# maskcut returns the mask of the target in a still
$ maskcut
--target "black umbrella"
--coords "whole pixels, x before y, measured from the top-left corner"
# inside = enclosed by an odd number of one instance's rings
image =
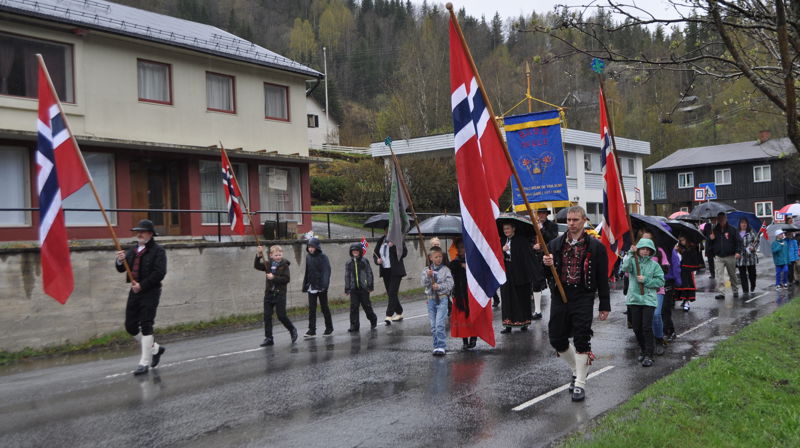
[[[558,212],[555,216],[555,219],[557,223],[566,223],[567,221],[567,212],[568,208],[564,208]]]
[[[681,220],[668,220],[667,223],[672,230],[673,235],[677,237],[684,236],[688,240],[696,244],[698,244],[703,241],[705,237],[702,232],[700,232],[698,228],[692,224]]]
[[[504,236],[503,225],[510,223],[515,225],[515,233],[529,238],[533,237],[535,231],[532,223],[528,217],[507,213],[502,213],[496,220],[500,237]]]
[[[370,217],[364,222],[363,226],[369,228],[380,228],[378,229],[388,228],[389,222],[389,213],[382,213]],[[409,217],[409,223],[413,224],[413,219]]]
[[[657,218],[652,216],[642,215],[634,213],[630,214],[631,224],[635,232],[641,229],[646,230],[653,234],[653,238],[654,244],[658,247],[666,250],[666,249],[674,247],[678,240],[666,229],[670,227],[665,223]]]
[[[722,202],[705,202],[695,207],[689,215],[694,218],[708,219],[717,217],[719,213],[728,213],[736,210],[735,208]]]
[[[694,217],[690,215],[682,215],[674,219],[676,220],[693,223],[697,223],[701,222],[705,220],[704,218],[700,218]]]
[[[439,215],[428,218],[419,224],[419,229],[422,234],[426,236],[453,237],[462,235],[462,221],[461,217],[452,215]],[[410,235],[416,235],[418,233],[417,227],[413,227],[408,233]]]

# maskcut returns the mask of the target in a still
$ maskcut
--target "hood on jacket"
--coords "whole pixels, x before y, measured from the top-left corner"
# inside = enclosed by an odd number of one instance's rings
[[[352,243],[350,246],[348,254],[350,257],[352,253],[352,251],[357,250],[359,253],[359,257],[360,259],[363,255],[363,251],[361,243]]]
[[[319,239],[315,237],[312,237],[312,238],[308,240],[307,247],[306,251],[307,249],[308,251],[308,247],[313,247],[316,249],[315,253],[321,253],[322,250],[321,247]]]
[[[643,248],[648,248],[652,251],[651,256],[657,253],[655,246],[652,240],[651,240],[647,238],[641,238],[636,245],[637,247],[637,256],[638,254],[638,249]]]

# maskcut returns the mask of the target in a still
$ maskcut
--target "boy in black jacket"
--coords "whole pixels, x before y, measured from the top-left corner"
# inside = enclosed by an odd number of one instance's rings
[[[289,261],[283,259],[283,251],[280,245],[272,245],[269,250],[269,260],[265,260],[262,246],[258,246],[254,265],[255,269],[266,272],[266,284],[264,300],[264,318],[265,340],[259,345],[263,347],[274,345],[272,330],[272,318],[273,310],[277,315],[279,320],[290,333],[292,344],[296,341],[298,334],[296,329],[286,315],[287,285],[290,280]]]
[[[350,294],[350,327],[347,332],[355,332],[359,331],[360,324],[359,319],[359,305],[364,308],[365,313],[371,324],[371,329],[375,329],[377,325],[377,317],[373,310],[369,295],[373,290],[373,274],[368,260],[363,258],[362,247],[360,243],[352,243],[349,250],[351,258],[347,263],[345,267],[345,294]]]
[[[330,335],[333,331],[332,318],[328,304],[327,291],[330,281],[331,267],[327,256],[322,251],[319,240],[313,236],[308,242],[307,247],[306,267],[303,283],[302,291],[308,293],[309,313],[309,328],[306,337],[312,337],[316,335],[316,307],[318,299],[325,321],[325,328],[324,335]]]

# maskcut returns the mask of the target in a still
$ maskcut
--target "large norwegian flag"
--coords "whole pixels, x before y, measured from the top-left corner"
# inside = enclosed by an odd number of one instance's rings
[[[225,194],[231,230],[240,235],[244,235],[245,231],[244,226],[242,209],[239,203],[239,197],[241,197],[241,191],[235,178],[231,164],[224,149],[221,151],[222,157],[221,167],[222,173],[222,181]]]
[[[470,300],[470,320],[479,337],[491,345],[495,345],[494,332],[492,322],[491,298],[506,279],[499,236],[495,220],[499,214],[498,202],[512,172],[504,154],[502,139],[492,122],[477,81],[478,74],[473,72],[467,48],[463,45],[451,15],[450,28],[450,49],[451,95],[455,140],[456,164],[466,260],[468,292]]]
[[[627,213],[616,159],[610,139],[610,132],[605,105],[604,94],[601,87],[600,92],[601,163],[604,181],[603,202],[602,233],[601,240],[605,247],[608,259],[608,276],[611,277],[618,256],[617,252],[622,242],[624,234],[629,232]]]
[[[37,178],[40,214],[39,235],[43,285],[44,292],[64,305],[74,289],[74,283],[62,201],[90,181],[83,159],[63,117],[57,95],[53,89],[41,58],[38,70],[38,91],[39,101],[37,127],[38,139],[36,150]]]

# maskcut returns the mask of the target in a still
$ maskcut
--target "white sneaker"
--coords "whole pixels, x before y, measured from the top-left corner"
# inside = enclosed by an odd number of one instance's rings
[[[433,355],[436,356],[443,356],[446,354],[446,350],[441,348],[437,348],[433,350]]]
[[[391,318],[392,321],[402,321],[403,319],[403,315],[401,314],[394,314]]]

